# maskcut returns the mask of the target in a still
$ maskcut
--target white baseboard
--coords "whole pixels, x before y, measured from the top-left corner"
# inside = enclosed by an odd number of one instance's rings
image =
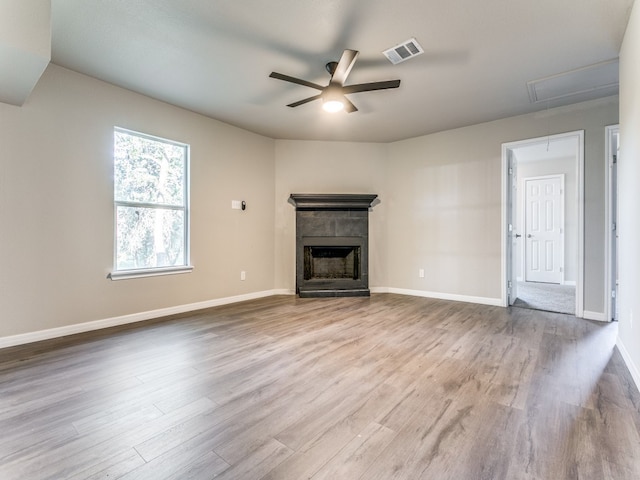
[[[619,337],[618,337],[616,341],[616,345],[618,348],[628,369],[631,374],[635,384],[639,391],[640,389],[640,372],[638,368],[634,363],[628,351],[624,345]]]
[[[0,348],[4,348],[81,333],[153,319],[193,311],[276,295],[295,295],[295,290],[287,289],[273,289],[270,290],[216,299],[143,312],[44,330],[4,337],[0,337]],[[438,299],[504,307],[502,300],[498,298],[481,297],[416,290],[404,289],[389,287],[370,287],[371,293],[388,293]],[[584,311],[584,317],[591,320],[606,321],[604,313]]]
[[[390,293],[388,287],[370,287],[370,292],[373,293]]]
[[[401,289],[390,287],[375,287],[370,289],[372,293],[391,293],[405,295],[455,301],[503,307],[504,305],[501,299],[496,298],[469,296],[456,294],[451,294],[418,290]]]
[[[0,349],[45,340],[112,327],[183,313],[219,306],[276,295],[284,295],[293,294],[291,290],[281,289],[276,289],[210,300],[206,301],[126,315],[44,330],[4,337],[0,337]]]
[[[607,320],[605,314],[600,312],[596,312],[588,311],[584,310],[583,313],[582,318],[590,320],[600,321],[603,322],[607,322]]]
[[[273,296],[274,295],[295,295],[296,293],[294,289],[273,289],[275,290],[271,290]]]

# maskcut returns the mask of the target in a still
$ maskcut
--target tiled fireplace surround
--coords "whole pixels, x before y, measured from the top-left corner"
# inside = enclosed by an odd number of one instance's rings
[[[372,194],[291,194],[290,201],[296,208],[296,292],[303,297],[369,296],[368,275],[368,219],[369,209],[378,195]]]

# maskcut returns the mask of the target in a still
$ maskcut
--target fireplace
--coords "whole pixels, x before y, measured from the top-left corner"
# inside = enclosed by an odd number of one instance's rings
[[[360,277],[360,255],[361,250],[359,246],[304,246],[304,280],[319,279],[349,279],[358,280]]]
[[[368,286],[368,214],[371,203],[378,195],[360,194],[291,194],[291,201],[296,207],[296,292],[302,297],[343,296],[368,296],[370,292]]]

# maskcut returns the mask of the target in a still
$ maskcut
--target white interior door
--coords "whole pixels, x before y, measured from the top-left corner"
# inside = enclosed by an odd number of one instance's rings
[[[564,245],[563,239],[564,175],[552,175],[525,179],[525,281],[563,284]]]
[[[513,153],[509,151],[509,171],[510,195],[508,203],[510,253],[508,272],[508,304],[513,305],[517,298],[517,278],[518,252],[518,239],[522,237],[517,230],[517,196],[518,192],[517,185],[517,163],[513,157]]]

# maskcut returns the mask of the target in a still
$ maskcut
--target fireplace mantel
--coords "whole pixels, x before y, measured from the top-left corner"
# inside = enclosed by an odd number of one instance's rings
[[[291,194],[290,198],[297,209],[306,210],[324,210],[331,209],[342,210],[346,209],[351,210],[368,210],[371,206],[373,201],[377,198],[377,194]]]
[[[377,194],[290,194],[290,201],[296,208],[296,292],[302,297],[369,296],[368,277],[368,221],[369,211]]]

